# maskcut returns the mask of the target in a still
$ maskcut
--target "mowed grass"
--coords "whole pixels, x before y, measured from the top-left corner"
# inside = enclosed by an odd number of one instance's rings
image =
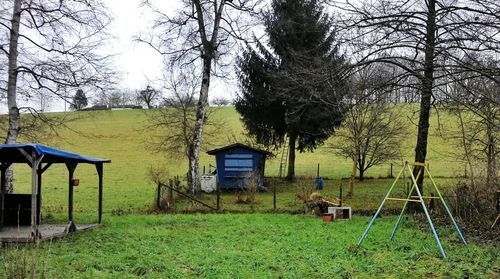
[[[129,216],[107,218],[104,226],[91,232],[74,234],[52,243],[43,243],[39,249],[2,250],[4,264],[0,265],[0,272],[16,263],[14,255],[28,255],[28,260],[35,259],[39,272],[45,267],[47,278],[404,278],[498,278],[500,271],[498,249],[470,244],[466,248],[449,228],[439,228],[448,259],[442,260],[435,242],[428,228],[419,230],[411,219],[405,221],[392,243],[387,240],[394,221],[394,217],[378,219],[361,248],[356,249],[356,243],[369,221],[369,217],[356,217],[352,220],[327,223],[316,217],[299,215],[265,214],[209,214],[205,215]]]
[[[123,110],[119,111],[84,112],[72,113],[79,116],[79,120],[67,123],[71,128],[80,132],[76,134],[68,129],[58,130],[60,137],[43,140],[41,143],[70,151],[101,158],[111,159],[112,163],[104,166],[104,208],[106,214],[113,212],[126,213],[143,212],[152,205],[155,195],[155,185],[149,180],[148,169],[152,166],[165,166],[171,176],[177,175],[184,179],[187,168],[187,162],[181,155],[154,153],[146,147],[152,132],[143,129],[147,124],[147,112],[140,110]],[[320,163],[321,169],[320,175],[329,178],[332,191],[339,192],[334,188],[340,185],[340,178],[349,176],[352,165],[350,161],[333,153],[327,144],[312,152],[297,154],[296,171],[299,176],[312,177],[316,175],[317,164]],[[43,176],[43,211],[52,215],[64,215],[67,209],[67,170],[62,164],[50,168]],[[428,155],[433,176],[444,177],[454,177],[463,173],[462,164],[449,156],[454,146],[437,135],[437,119],[434,115],[431,121],[431,132]],[[75,190],[75,215],[80,218],[94,218],[97,208],[97,177],[94,167],[82,164],[77,168],[75,177],[80,179],[81,183]],[[212,117],[225,123],[218,133],[218,137],[204,142],[204,150],[232,143],[230,139],[235,138],[243,140],[245,132],[239,116],[232,106],[216,110]],[[411,160],[413,156],[413,148],[416,136],[415,116],[416,106],[408,105],[403,107],[409,130],[408,136],[404,141],[405,159]],[[27,166],[16,165],[15,188],[17,193],[30,193],[29,170]],[[361,183],[359,194],[367,196],[372,192],[385,192],[392,181],[375,179]],[[276,150],[276,156],[266,163],[266,176],[277,176],[279,172],[280,151]],[[368,171],[365,175],[376,178],[388,176],[391,166],[386,163]],[[203,152],[201,156],[201,166],[215,165],[215,158]],[[441,113],[440,118],[441,125],[453,125],[452,119]],[[284,203],[293,201],[294,191],[290,189],[289,197],[284,199]],[[261,200],[269,201],[269,194],[263,194]],[[264,202],[262,206],[269,207],[269,203]],[[400,169],[396,164],[394,172]],[[333,137],[330,142],[336,142]],[[229,196],[226,201],[233,198]],[[363,200],[358,200],[361,205]]]

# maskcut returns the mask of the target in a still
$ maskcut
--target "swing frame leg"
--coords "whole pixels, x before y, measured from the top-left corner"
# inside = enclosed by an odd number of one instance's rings
[[[371,227],[375,221],[383,207],[387,199],[391,193],[393,189],[400,177],[404,170],[404,168],[403,167],[394,181],[391,187],[386,195],[383,200],[375,214],[371,220],[363,234],[359,240],[357,244],[358,247],[360,247],[363,241],[366,237]]]
[[[456,222],[444,199],[436,184],[435,183],[433,178],[427,168],[428,167],[425,167],[429,177],[441,201],[447,213],[450,218],[455,229],[460,238],[466,247],[468,245]]]
[[[418,187],[415,187],[415,191],[416,190],[418,195],[421,202],[421,204],[431,229],[436,242],[437,243],[443,259],[446,259],[447,257],[438,235],[436,231],[424,201],[423,200],[421,193]],[[417,182],[413,175],[411,175],[414,184],[417,185]]]

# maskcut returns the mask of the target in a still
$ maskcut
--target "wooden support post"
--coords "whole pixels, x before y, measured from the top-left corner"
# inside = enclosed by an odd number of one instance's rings
[[[393,163],[391,163],[390,166],[390,178],[394,178],[393,173]]]
[[[103,204],[103,164],[101,163],[97,164],[96,163],[96,168],[98,175],[98,220],[98,224],[102,224]]]
[[[77,166],[77,163],[66,163],[66,164],[68,171],[68,183],[69,187],[68,198],[68,221],[69,223],[67,229],[66,227],[66,232],[68,233],[76,231],[76,227],[74,223],[73,214],[73,205],[74,199],[73,195],[74,193],[73,188],[74,188],[73,184],[74,172]]]
[[[39,176],[38,175],[38,167],[41,163],[42,156],[41,158],[37,158],[36,150],[32,150],[31,157],[32,181],[31,204],[31,237],[36,240],[40,236],[38,230],[38,191],[39,187],[38,180]]]
[[[36,224],[39,225],[40,225],[41,221],[41,209],[42,195],[42,191],[41,187],[42,183],[42,164],[40,163],[38,164],[37,173],[38,178],[37,185],[37,189],[38,187],[37,194],[37,199],[36,218]]]

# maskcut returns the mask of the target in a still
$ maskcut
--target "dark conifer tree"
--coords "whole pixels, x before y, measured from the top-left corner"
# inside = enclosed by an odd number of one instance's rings
[[[287,178],[293,179],[295,175],[295,150],[303,151],[312,151],[332,135],[341,122],[344,111],[342,101],[346,91],[344,78],[340,75],[346,63],[338,53],[334,40],[334,34],[330,20],[316,0],[273,0],[271,8],[265,15],[264,24],[268,40],[266,45],[258,41],[253,47],[249,45],[238,61],[239,78],[241,91],[235,103],[236,110],[240,113],[248,132],[255,137],[258,143],[271,147],[278,148],[284,144],[288,144],[289,152]],[[284,141],[288,135],[288,143]]]

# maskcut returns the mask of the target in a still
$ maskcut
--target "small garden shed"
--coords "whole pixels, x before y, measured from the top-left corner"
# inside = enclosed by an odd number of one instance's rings
[[[217,182],[221,189],[231,189],[244,188],[252,177],[257,176],[259,185],[261,188],[264,184],[265,162],[266,158],[272,154],[270,152],[251,147],[240,143],[236,143],[231,145],[208,151],[207,154],[216,156]]]

